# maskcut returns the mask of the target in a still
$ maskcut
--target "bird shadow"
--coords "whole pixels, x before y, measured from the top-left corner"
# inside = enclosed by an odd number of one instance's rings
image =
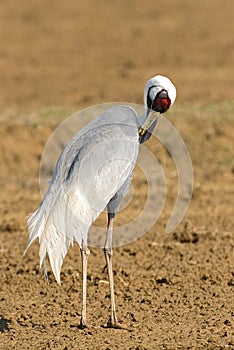
[[[9,323],[11,323],[11,320],[4,318],[1,314],[0,316],[0,333],[2,333],[6,331],[9,331]]]

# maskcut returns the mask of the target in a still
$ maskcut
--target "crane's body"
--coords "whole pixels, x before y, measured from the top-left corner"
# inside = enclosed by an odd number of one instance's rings
[[[58,161],[48,190],[39,208],[31,217],[29,221],[29,227],[31,234],[30,243],[39,236],[40,244],[40,258],[42,263],[48,253],[51,265],[57,281],[60,283],[60,271],[62,263],[70,244],[75,239],[81,247],[82,243],[87,245],[88,231],[92,223],[108,204],[110,211],[116,212],[122,197],[128,191],[128,187],[135,164],[139,149],[137,117],[133,109],[126,106],[116,106],[101,115],[75,135],[65,147]],[[113,150],[115,155],[113,158]]]
[[[40,248],[40,265],[44,262],[48,253],[51,266],[57,282],[60,283],[60,272],[63,260],[70,246],[75,239],[80,247],[82,259],[83,281],[83,294],[82,315],[80,324],[82,328],[86,326],[86,291],[87,263],[89,252],[87,245],[89,227],[102,211],[107,207],[108,221],[106,239],[104,247],[110,285],[111,303],[111,315],[108,325],[114,327],[119,327],[115,310],[112,265],[112,237],[113,221],[123,196],[128,192],[137,158],[139,145],[150,137],[151,133],[157,122],[158,115],[166,111],[174,102],[176,95],[176,89],[167,77],[157,76],[147,82],[144,95],[145,109],[144,115],[138,118],[134,110],[127,106],[121,105],[113,107],[96,118],[77,133],[65,147],[57,162],[49,188],[37,211],[31,215],[28,221],[30,235],[28,248],[35,238],[39,238]]]

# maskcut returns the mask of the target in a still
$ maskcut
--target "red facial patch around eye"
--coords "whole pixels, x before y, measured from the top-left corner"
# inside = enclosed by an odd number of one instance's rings
[[[166,112],[169,108],[171,104],[170,98],[169,97],[165,97],[161,98],[160,97],[156,97],[153,103],[153,110],[155,110],[157,112],[162,113]]]

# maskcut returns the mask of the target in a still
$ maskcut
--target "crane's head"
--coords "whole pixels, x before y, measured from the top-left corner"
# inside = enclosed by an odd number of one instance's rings
[[[161,75],[157,75],[149,80],[145,85],[144,94],[145,116],[144,121],[139,131],[139,135],[143,135],[155,121],[160,113],[164,113],[172,106],[175,101],[176,97],[176,89],[172,82],[166,77]]]
[[[158,75],[148,80],[145,86],[144,93],[144,103],[147,108],[159,113],[163,113],[167,111],[173,104],[175,102],[176,96],[176,89],[172,82],[167,77],[160,75]]]

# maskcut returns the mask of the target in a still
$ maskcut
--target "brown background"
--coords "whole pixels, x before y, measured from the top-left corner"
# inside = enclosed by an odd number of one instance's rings
[[[0,349],[9,349],[219,349],[234,348],[233,317],[234,256],[232,207],[233,201],[233,78],[234,74],[233,15],[233,0],[188,1],[184,0],[144,1],[44,1],[11,0],[0,4],[0,134],[0,265],[1,269],[0,280]],[[21,258],[28,239],[25,224],[27,215],[38,206],[40,199],[38,188],[38,170],[41,154],[49,136],[58,124],[76,110],[103,102],[120,101],[142,103],[143,87],[147,79],[158,73],[170,76],[178,90],[178,100],[167,116],[180,132],[188,147],[192,158],[195,176],[193,200],[185,219],[175,232],[166,235],[164,229],[177,193],[173,190],[177,183],[174,174],[175,169],[166,151],[159,145],[151,145],[165,168],[168,179],[169,192],[165,212],[146,236],[130,245],[116,249],[114,253],[114,267],[118,313],[120,321],[126,325],[127,330],[115,330],[103,328],[108,318],[109,294],[102,251],[92,248],[88,274],[88,313],[90,329],[86,331],[77,330],[81,303],[81,264],[77,245],[69,251],[62,269],[62,287],[57,286],[51,273],[48,287],[39,272],[37,243],[33,245],[26,257]],[[144,182],[139,175],[134,180],[138,184],[137,201],[130,211],[133,218],[144,201]],[[120,224],[125,220],[126,214],[121,214],[115,224]]]

